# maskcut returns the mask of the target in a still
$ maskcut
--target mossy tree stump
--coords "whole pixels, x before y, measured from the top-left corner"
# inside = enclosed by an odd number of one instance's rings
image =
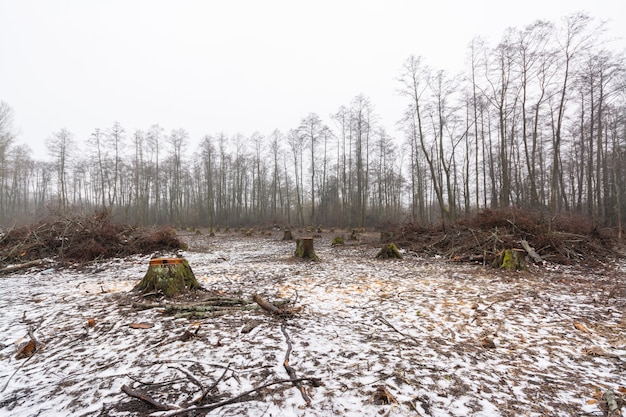
[[[493,265],[496,268],[504,269],[512,271],[526,270],[526,266],[520,251],[512,249],[507,249],[502,251],[498,254],[494,260]]]
[[[314,251],[313,240],[312,236],[306,238],[298,239],[296,242],[295,256],[301,258],[305,259],[318,260],[318,258]]]
[[[332,241],[331,246],[340,246],[345,244],[343,236],[335,236]]]
[[[402,259],[402,256],[394,243],[390,243],[385,245],[380,249],[380,250],[376,256],[376,258],[383,259]]]
[[[148,270],[144,277],[134,289],[146,294],[162,294],[168,297],[172,297],[191,290],[200,289],[201,286],[197,280],[187,260],[183,258],[155,258],[150,261]]]
[[[284,231],[282,240],[293,240],[293,238],[292,231],[289,229],[285,229]]]

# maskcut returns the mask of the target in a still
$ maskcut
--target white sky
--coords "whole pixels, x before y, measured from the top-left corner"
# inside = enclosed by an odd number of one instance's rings
[[[396,93],[401,66],[411,54],[423,56],[428,65],[455,73],[464,68],[470,39],[479,35],[496,44],[507,27],[522,27],[540,18],[556,22],[563,16],[581,10],[600,20],[607,20],[610,34],[620,38],[626,25],[626,7],[619,0],[531,0],[512,2],[497,0],[412,0],[333,0],[300,1],[250,0],[194,1],[132,0],[0,0],[0,99],[14,108],[18,142],[30,145],[36,158],[46,158],[45,139],[65,126],[81,143],[98,127],[105,130],[118,120],[128,133],[159,123],[167,132],[181,127],[189,131],[192,148],[202,136],[222,131],[227,134],[260,132],[268,136],[276,127],[284,132],[297,126],[308,113],[316,112],[330,125],[329,115],[361,93],[370,98],[389,133],[398,137],[395,127],[405,103]],[[623,38],[617,48],[625,49]]]

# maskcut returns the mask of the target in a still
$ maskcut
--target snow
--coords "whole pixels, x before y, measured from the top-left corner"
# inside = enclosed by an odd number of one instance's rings
[[[395,416],[602,415],[597,395],[609,389],[617,393],[626,385],[626,287],[621,276],[624,266],[610,272],[551,265],[528,273],[506,273],[475,265],[449,263],[440,258],[423,259],[405,250],[403,260],[376,260],[376,245],[357,244],[331,248],[331,234],[314,242],[320,262],[298,261],[291,256],[296,244],[271,236],[243,237],[223,234],[214,238],[188,235],[190,250],[184,254],[204,288],[248,299],[256,292],[268,299],[290,298],[303,310],[284,324],[293,345],[289,361],[299,377],[319,377],[323,386],[306,388],[313,401],[306,407],[298,390],[289,384],[271,386],[241,402],[222,407],[208,414],[256,416],[343,416],[382,415]],[[184,406],[200,392],[183,371],[189,372],[208,387],[224,375],[212,394],[217,402],[274,380],[288,378],[283,365],[287,344],[281,330],[282,321],[261,311],[241,311],[213,318],[189,319],[166,316],[156,309],[138,310],[132,307],[129,292],[147,270],[149,256],[136,256],[73,269],[29,271],[0,278],[0,416],[168,416],[171,412],[157,411],[120,391],[123,385],[159,393],[160,402]],[[18,346],[29,339],[28,328],[43,345],[28,359],[15,359]],[[398,400],[397,404],[375,405],[371,397],[381,384]],[[240,333],[244,325],[255,319],[261,323],[249,333]],[[186,330],[199,333],[185,343],[176,338]],[[134,321],[154,324],[150,329],[130,329]],[[482,347],[485,337],[494,341],[496,348]],[[574,323],[583,323],[589,333],[574,328]],[[89,318],[95,318],[95,327],[86,326]]]

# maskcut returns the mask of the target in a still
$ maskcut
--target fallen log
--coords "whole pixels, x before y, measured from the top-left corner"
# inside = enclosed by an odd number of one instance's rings
[[[0,269],[0,275],[4,275],[19,271],[33,267],[42,265],[46,262],[40,258],[39,260],[37,260],[26,262],[21,264],[13,265]]]

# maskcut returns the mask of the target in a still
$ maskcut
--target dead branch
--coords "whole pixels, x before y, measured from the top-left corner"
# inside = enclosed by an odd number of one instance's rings
[[[36,260],[23,263],[16,265],[9,266],[2,269],[0,269],[0,275],[4,275],[9,274],[26,269],[37,266],[38,266],[44,265],[45,261],[41,259],[37,260]]]
[[[176,370],[186,375],[189,380],[195,385],[199,387],[199,388],[203,394],[204,397],[205,393],[205,388],[201,381],[200,381],[192,374],[184,369],[172,366],[168,366],[169,370],[170,369]]]
[[[176,406],[161,403],[157,401],[152,398],[147,394],[141,391],[132,389],[126,385],[123,385],[121,388],[122,391],[131,397],[136,398],[147,403],[153,407],[159,410],[165,411],[172,410],[179,410],[180,408]]]
[[[489,309],[494,305],[497,303],[510,301],[512,299],[510,298],[504,298],[491,302],[488,306],[481,310],[477,311],[477,313],[482,313]],[[478,314],[476,314],[470,322],[470,324],[474,322],[480,315]]]
[[[532,248],[526,240],[522,239],[521,244],[524,249],[533,260],[535,263],[539,264],[543,263],[543,260],[541,256],[536,252],[534,248]]]
[[[216,403],[182,409],[165,414],[164,417],[170,417],[182,415],[199,410],[209,411],[231,404],[238,402],[247,396],[253,393],[274,385],[282,384],[286,383],[303,382],[307,381],[311,383],[312,386],[321,386],[321,378],[311,377],[305,377],[303,378],[298,378],[294,380],[290,379],[283,379],[270,382],[242,393],[229,399]]]
[[[284,310],[277,307],[271,303],[266,300],[258,294],[254,294],[252,298],[254,302],[255,302],[264,310],[270,313],[271,314],[282,315],[286,313]]]
[[[415,338],[409,335],[408,335],[403,332],[399,330],[393,325],[391,323],[381,316],[380,316],[376,318],[378,320],[389,327],[393,330],[398,333],[404,337],[408,338],[419,344],[419,341]]]
[[[210,392],[217,387],[217,386],[224,378],[229,369],[231,364],[229,363],[222,374],[221,375],[214,383],[205,390],[203,390],[202,395],[193,401],[193,403],[197,404],[202,403]]]
[[[25,366],[25,364],[34,356],[29,356],[14,372],[10,375],[2,389],[1,391],[0,389],[0,393],[5,391],[11,380],[20,369]]]
[[[287,345],[287,349],[284,360],[283,365],[292,382],[297,380],[296,372],[294,368],[289,365],[289,357],[292,349],[292,345],[288,334],[285,327],[285,322],[281,326],[281,330],[286,340]],[[303,385],[299,382],[294,382],[294,386],[296,386],[300,392],[306,406],[310,405],[311,399],[308,395]]]

